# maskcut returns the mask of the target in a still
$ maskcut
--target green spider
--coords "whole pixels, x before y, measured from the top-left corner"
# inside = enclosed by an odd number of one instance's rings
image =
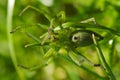
[[[76,50],[76,48],[81,47],[85,47],[90,45],[94,45],[94,39],[95,41],[99,41],[103,40],[103,36],[102,36],[99,34],[91,30],[88,30],[93,28],[98,29],[107,30],[114,34],[118,35],[119,36],[120,36],[120,32],[118,32],[109,28],[102,26],[96,23],[95,19],[93,18],[88,19],[83,21],[81,21],[78,23],[74,22],[76,23],[70,22],[65,22],[65,14],[62,10],[61,12],[56,15],[56,16],[52,18],[48,18],[48,15],[45,14],[45,18],[46,16],[50,22],[50,27],[48,28],[48,32],[47,32],[44,34],[40,36],[40,43],[38,39],[38,43],[34,44],[29,44],[24,47],[26,47],[36,45],[38,45],[42,47],[49,46],[49,48],[47,52],[42,56],[45,58],[47,58],[47,62],[42,66],[46,66],[46,64],[48,64],[52,56],[52,59],[55,54],[55,52],[59,55],[63,56],[63,57],[65,56],[61,53],[60,52],[61,48],[66,50],[68,53],[68,55],[69,59],[73,61],[73,63],[77,64],[78,65],[85,60],[93,66],[100,66],[103,70],[104,68],[99,64],[95,64],[93,63],[84,56],[81,54],[80,53],[80,52]],[[80,56],[82,57],[82,61],[81,59],[78,59],[78,63],[74,62],[74,59],[70,56],[73,52],[74,53],[76,54],[75,58],[76,56]],[[21,15],[29,8],[35,9],[36,11],[40,12],[39,10],[31,6],[29,6],[25,8],[20,14]],[[29,68],[22,65],[19,65],[20,67],[32,70],[35,70],[35,68]],[[17,28],[10,32],[13,33],[18,29],[20,28],[18,26]],[[52,24],[54,24],[54,23],[58,24],[57,26]],[[30,35],[31,37],[31,34],[27,34]],[[39,67],[40,66],[36,67],[39,68]],[[94,23],[89,23],[92,22]]]

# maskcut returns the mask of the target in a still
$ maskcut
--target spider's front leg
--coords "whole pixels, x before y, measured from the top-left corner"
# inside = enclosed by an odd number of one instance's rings
[[[49,38],[51,41],[55,41],[56,37],[55,39],[55,35],[53,29],[53,24],[54,20],[53,18],[50,22],[50,28],[49,26],[48,31],[46,35],[44,36],[42,37],[44,37],[41,43],[42,46]],[[40,38],[41,38],[41,37],[40,36]]]
[[[65,13],[66,12],[62,11],[60,12],[54,17],[50,20],[50,27],[48,29],[47,35],[46,35],[41,43],[43,45],[47,39],[50,39],[52,41],[56,41],[57,40],[56,36],[58,34],[54,32],[57,31],[55,29],[59,28],[60,29],[64,28],[61,26],[62,24],[65,20]],[[56,24],[58,25],[55,25]],[[56,26],[57,26],[57,27],[56,28]],[[59,26],[60,27],[58,27],[58,26]]]
[[[41,9],[41,10],[33,6],[29,5],[23,9],[19,14],[19,16],[22,16],[24,12],[25,12],[29,9],[32,9],[42,14],[49,20],[52,18],[50,17],[47,10],[45,10]]]

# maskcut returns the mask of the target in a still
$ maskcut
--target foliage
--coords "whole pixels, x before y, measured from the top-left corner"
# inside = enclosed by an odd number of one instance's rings
[[[50,5],[46,4],[42,1],[48,1],[46,0],[16,0],[13,13],[11,16],[12,19],[8,18],[9,11],[7,6],[8,6],[9,1],[5,0],[1,0],[0,3],[0,34],[1,32],[0,39],[1,37],[0,45],[1,49],[0,50],[0,63],[1,61],[0,70],[0,79],[3,80],[108,80],[110,76],[111,80],[115,80],[114,77],[118,80],[120,79],[119,75],[120,73],[119,66],[120,68],[120,52],[119,48],[120,44],[119,36],[120,26],[119,24],[120,20],[120,1],[118,0],[111,1],[107,0],[86,0],[88,1],[82,0],[52,0],[47,0],[52,2]],[[69,41],[69,35],[74,34],[73,32],[79,29],[88,33],[94,33],[99,35],[104,37],[104,39],[98,42],[93,36],[94,43],[92,40],[92,45],[84,46],[86,47],[81,47],[75,44]],[[92,24],[94,23],[84,24],[85,23],[80,24],[81,21],[88,19],[93,17],[96,19],[97,25]],[[45,37],[50,36],[54,38],[60,38],[58,42],[54,42],[55,39],[51,40],[52,38],[49,39]],[[56,27],[62,28],[55,32]],[[70,42],[69,43],[63,44],[64,41]],[[10,34],[10,31],[13,31],[13,34]],[[104,54],[102,58],[100,54]],[[11,46],[13,51],[11,53]],[[24,10],[24,12],[20,12]],[[92,39],[88,40],[88,42]],[[32,7],[33,8],[27,8]],[[97,52],[96,49],[94,49],[97,48]],[[102,59],[105,58],[105,62],[104,59]],[[67,49],[66,47],[67,44]]]

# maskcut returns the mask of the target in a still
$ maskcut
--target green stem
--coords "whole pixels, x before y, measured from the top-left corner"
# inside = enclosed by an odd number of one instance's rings
[[[23,76],[21,72],[18,68],[17,66],[17,62],[15,53],[13,45],[13,41],[12,36],[10,33],[12,28],[12,19],[13,11],[15,0],[8,0],[8,4],[7,13],[7,31],[8,41],[8,45],[10,53],[10,56],[12,60],[13,64],[20,79],[20,80],[24,80]]]
[[[94,34],[92,35],[94,44],[95,45],[98,52],[98,56],[99,56],[101,62],[105,68],[107,74],[110,79],[111,80],[116,80],[116,79],[111,70],[105,59],[102,51],[98,43],[95,38]]]

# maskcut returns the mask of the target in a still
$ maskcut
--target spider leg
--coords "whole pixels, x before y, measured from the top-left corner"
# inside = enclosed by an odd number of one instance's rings
[[[30,8],[32,7],[30,5],[26,7],[20,12],[19,16],[21,16],[24,12]]]
[[[93,17],[91,18],[90,18],[86,20],[80,21],[80,23],[87,23],[92,22],[96,25],[97,24],[95,18]]]
[[[50,27],[48,28],[48,32],[47,33],[44,37],[41,43],[43,45],[44,44],[46,40],[50,38],[52,41],[54,38],[53,34],[54,36],[53,29],[53,23],[54,19],[53,18],[50,22]]]
[[[31,8],[32,9],[40,13],[44,14],[45,17],[49,20],[52,18],[50,17],[49,17],[47,12],[43,10],[39,10],[39,9],[30,5],[29,5],[23,9],[19,14],[19,16],[22,16],[24,12]]]
[[[18,67],[32,71],[42,68],[48,65],[49,63],[50,65],[50,63],[53,59],[52,55],[53,55],[54,50],[55,49],[51,48],[44,54],[45,55],[41,58],[45,59],[45,62],[38,65],[36,65],[32,67],[26,66],[19,64],[18,63]]]
[[[33,66],[32,67],[26,66],[19,64],[17,66],[23,69],[29,70],[32,71],[42,68],[48,65],[48,63],[49,59],[46,63]]]
[[[82,61],[87,61],[91,66],[95,67],[99,67],[103,70],[105,70],[105,68],[100,64],[95,64],[88,59],[83,55],[80,53],[78,53],[80,52],[74,49],[73,50],[74,54],[75,53],[82,58],[81,61],[84,62]],[[81,64],[81,63],[80,62],[80,64]]]

